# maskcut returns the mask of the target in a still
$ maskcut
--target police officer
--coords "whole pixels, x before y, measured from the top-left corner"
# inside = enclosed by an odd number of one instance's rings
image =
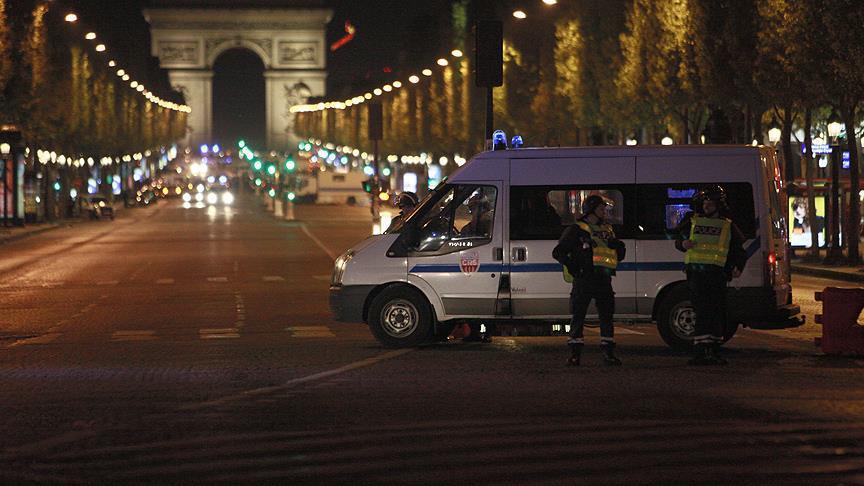
[[[625,258],[625,245],[617,239],[611,226],[606,221],[609,201],[598,195],[591,195],[582,202],[582,218],[565,230],[553,252],[553,257],[564,266],[564,279],[572,282],[570,304],[572,315],[570,336],[567,343],[571,350],[571,356],[568,361],[569,366],[579,366],[582,349],[584,345],[583,328],[588,306],[593,298],[599,314],[601,333],[601,346],[604,356],[604,363],[608,365],[621,365],[621,361],[614,355],[614,293],[611,279],[615,274],[618,263]]]
[[[394,227],[402,222],[414,209],[418,203],[418,196],[413,192],[409,191],[405,191],[398,196],[396,200],[396,206],[399,208],[400,212],[397,216],[392,219],[390,227]]]
[[[713,186],[699,192],[692,199],[692,209],[696,212],[686,215],[679,226],[675,247],[685,253],[685,268],[692,303],[696,314],[694,344],[695,356],[687,363],[693,365],[726,365],[727,361],[718,355],[717,350],[724,340],[724,332],[726,325],[726,302],[727,282],[741,275],[747,259],[743,246],[745,240],[743,234],[733,222],[727,218],[728,212],[726,192],[721,186]]]

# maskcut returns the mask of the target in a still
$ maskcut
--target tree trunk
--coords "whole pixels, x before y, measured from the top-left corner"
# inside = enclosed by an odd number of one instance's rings
[[[811,233],[811,245],[808,256],[811,260],[818,261],[819,257],[819,244],[818,237],[821,229],[817,226],[816,203],[815,190],[813,178],[814,175],[811,128],[812,124],[812,110],[809,106],[805,111],[804,118],[804,141],[806,149],[805,158],[805,173],[807,189],[807,200],[808,202],[807,215]]]
[[[844,103],[841,109],[843,119],[847,132],[847,146],[850,157],[850,198],[848,223],[846,228],[847,256],[849,263],[853,265],[860,264],[859,242],[860,236],[860,170],[858,154],[858,141],[855,133],[856,121],[855,112],[857,103]]]
[[[783,164],[783,173],[786,184],[787,185],[794,180],[794,172],[792,160],[793,158],[793,151],[791,145],[791,141],[792,123],[793,119],[791,106],[786,106],[783,111],[782,142]]]

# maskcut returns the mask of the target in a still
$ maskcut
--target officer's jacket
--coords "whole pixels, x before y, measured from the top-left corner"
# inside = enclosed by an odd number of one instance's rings
[[[727,274],[727,278],[731,278],[733,268],[737,268],[742,273],[747,261],[747,254],[743,247],[746,239],[740,229],[732,221],[728,252],[725,264],[722,266]],[[683,218],[676,231],[676,238],[675,245],[678,250],[682,252],[688,252],[682,245],[683,241],[690,238],[694,213],[690,212]],[[696,267],[700,264],[689,264],[690,268]]]
[[[553,257],[566,268],[572,276],[584,276],[596,271],[608,273],[614,276],[615,270],[594,266],[593,249],[595,244],[590,233],[586,231],[577,223],[570,226],[565,230],[553,251]],[[618,262],[622,261],[626,254],[626,246],[612,234],[606,241],[608,247],[615,250]]]

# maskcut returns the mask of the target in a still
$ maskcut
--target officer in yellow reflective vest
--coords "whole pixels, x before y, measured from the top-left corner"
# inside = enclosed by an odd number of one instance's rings
[[[726,360],[719,356],[717,350],[723,342],[726,323],[726,304],[727,282],[741,275],[748,258],[743,248],[744,236],[734,223],[726,217],[728,210],[726,192],[721,186],[714,186],[699,192],[693,198],[692,207],[695,212],[685,216],[678,228],[678,236],[675,244],[677,249],[685,253],[685,267],[692,305],[695,311],[695,331],[693,340],[695,356],[687,363],[693,365],[726,365]]]
[[[564,268],[564,279],[572,284],[570,303],[572,316],[570,334],[568,342],[572,354],[567,363],[572,366],[579,366],[581,359],[581,353],[584,345],[583,328],[588,306],[593,298],[599,314],[601,333],[601,346],[604,356],[604,363],[608,365],[621,365],[621,361],[614,355],[614,293],[611,280],[614,275],[618,264],[625,256],[625,244],[616,238],[613,228],[606,220],[609,201],[598,195],[591,195],[584,200],[582,206],[582,218],[565,230],[553,251],[553,256]]]

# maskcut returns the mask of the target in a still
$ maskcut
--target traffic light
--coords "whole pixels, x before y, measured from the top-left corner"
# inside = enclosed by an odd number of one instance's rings
[[[272,164],[268,164],[267,169],[267,173],[272,176],[276,174],[276,166]]]
[[[480,87],[499,87],[503,85],[503,23],[499,20],[484,20],[477,21],[475,28],[475,86]]]
[[[263,165],[261,161],[260,160],[256,160],[253,164],[253,168],[255,171],[259,171],[262,169]]]
[[[292,172],[295,170],[296,166],[295,161],[289,155],[289,157],[285,162],[284,166],[286,171],[288,172]]]
[[[373,192],[374,184],[374,178],[370,178],[365,180],[362,183],[362,187],[363,191],[367,193],[371,193]]]

